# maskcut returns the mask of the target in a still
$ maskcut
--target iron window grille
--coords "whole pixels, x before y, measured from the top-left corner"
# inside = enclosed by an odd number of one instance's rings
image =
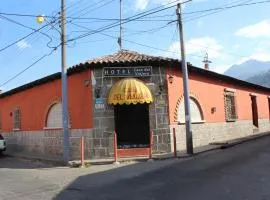
[[[20,130],[21,128],[21,113],[19,108],[16,108],[13,112],[13,129],[16,130]]]
[[[236,121],[238,119],[236,105],[236,101],[235,92],[227,91],[225,93],[225,109],[226,121]]]

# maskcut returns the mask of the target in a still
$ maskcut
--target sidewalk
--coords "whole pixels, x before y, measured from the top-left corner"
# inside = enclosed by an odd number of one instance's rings
[[[235,139],[231,140],[221,141],[213,143],[211,143],[208,145],[194,148],[194,154],[192,155],[186,154],[185,150],[179,151],[177,151],[177,158],[185,158],[194,156],[207,152],[222,149],[228,148],[239,144],[260,138],[268,136],[270,136],[270,132],[264,132],[259,134],[258,134],[240,138]],[[114,158],[110,158],[106,159],[97,159],[85,160],[85,165],[103,165],[110,164],[114,163]],[[136,162],[142,162],[147,161],[150,159],[146,156],[142,156],[138,157],[131,157],[119,158],[118,161],[119,163]],[[175,158],[173,152],[169,153],[161,154],[153,154],[152,159],[153,160],[162,160]],[[75,161],[70,161],[70,165],[73,167],[77,167],[81,165],[79,160],[73,160]]]

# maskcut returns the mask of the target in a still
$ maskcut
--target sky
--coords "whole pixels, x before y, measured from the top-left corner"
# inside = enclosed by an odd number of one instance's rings
[[[240,64],[251,59],[263,61],[270,61],[270,19],[269,15],[270,1],[256,0],[195,0],[183,4],[183,24],[185,45],[187,61],[198,67],[202,67],[204,58],[207,52],[210,62],[210,70],[223,74],[229,67],[235,64]],[[0,16],[0,89],[6,91],[61,70],[61,48],[53,49],[60,44],[60,39],[58,19],[60,8],[60,0],[48,0],[44,2],[33,0],[22,1],[18,0],[1,1]],[[120,50],[116,39],[119,35],[119,0],[67,0],[66,10],[67,18],[66,28],[67,32],[67,61],[68,67],[93,58],[115,53]],[[176,21],[176,4],[174,0],[122,0],[123,14],[123,19],[157,8],[173,7],[168,9],[148,15],[137,20],[128,22],[123,24],[123,49],[135,51],[156,56],[172,57],[180,59],[180,52],[179,35]],[[36,22],[36,15],[45,15],[45,22],[41,24]],[[91,30],[104,30],[100,32],[89,34]],[[8,14],[21,14],[34,16],[16,16]],[[105,30],[104,27],[108,27],[115,23],[115,27]],[[250,5],[243,5],[257,2],[264,2]],[[30,66],[41,58],[34,66]],[[15,44],[5,49],[11,43]],[[86,37],[80,38],[83,34]]]

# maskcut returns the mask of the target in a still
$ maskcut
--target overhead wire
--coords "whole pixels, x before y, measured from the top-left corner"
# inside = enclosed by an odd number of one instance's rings
[[[34,29],[32,28],[15,21],[10,19],[3,16],[2,17],[12,22],[29,29],[33,30],[33,32],[8,45],[1,49],[0,48],[0,52],[5,50],[10,47],[27,38],[37,32],[38,32],[49,25],[51,25],[53,26],[49,29],[55,28],[53,25],[53,23],[55,22],[51,22],[45,25],[38,29]],[[54,47],[52,51],[49,53],[44,55],[38,59],[30,65],[18,73],[14,76],[9,79],[2,84],[1,83],[0,87],[2,87],[10,82],[32,67],[42,60],[46,57],[50,56],[53,52],[57,50],[57,48],[61,45],[57,45],[59,46]],[[35,15],[26,15],[20,14],[16,16],[33,17],[38,17]],[[55,19],[55,17],[47,16],[46,17],[48,18]],[[45,33],[40,33],[42,34],[47,36],[47,34]],[[17,14],[9,14],[14,16]],[[51,43],[52,38],[49,39],[51,39],[50,41]],[[7,13],[2,13],[5,14],[7,15]],[[59,32],[58,29],[57,31]],[[103,6],[105,6],[104,4]],[[48,37],[50,37],[49,35]]]
[[[270,0],[266,0],[266,1],[255,2],[251,3],[244,3],[236,5],[223,7],[219,8],[215,8],[211,9],[211,11],[217,10],[214,12],[208,13],[195,17],[186,19],[185,18],[183,22],[185,23],[186,22],[193,21],[204,17],[218,13],[226,10],[234,8],[247,6],[259,4],[270,3]],[[201,13],[202,13],[203,10],[199,11],[196,12]],[[205,12],[209,12],[208,10],[210,10],[210,9],[206,10]],[[195,13],[194,11],[193,13]]]
[[[220,7],[217,7],[208,9],[200,10],[189,12],[184,12],[181,14],[186,15],[192,14],[203,13],[212,11],[228,9],[242,6],[246,6],[250,5],[261,4],[270,2],[269,0],[264,0],[266,1],[262,1],[250,3],[243,3],[231,6],[226,6],[232,4],[232,3],[241,2],[239,1],[235,1],[225,5],[225,6]],[[120,19],[114,18],[107,18],[89,17],[73,17],[67,16],[67,19],[78,20],[84,20],[111,21],[117,21]],[[40,15],[30,14],[24,14],[12,13],[0,12],[0,15],[20,16],[25,17],[33,17],[35,18]],[[148,18],[158,18],[162,17],[163,18],[167,16],[172,16],[175,14],[170,14],[172,15],[151,16],[152,17],[147,16],[143,17],[146,18],[145,20],[138,20],[141,21],[147,21],[147,19]],[[43,15],[45,18],[55,18],[55,16]],[[121,19],[124,21],[130,19],[128,18],[124,19]],[[178,1],[172,1],[170,4]],[[139,13],[141,14],[147,12],[146,10],[145,12]],[[168,21],[171,19],[168,19],[164,21]],[[97,9],[96,7],[94,10]],[[248,0],[251,1],[253,0]],[[160,19],[163,20],[165,19]],[[240,0],[242,1],[244,0]]]
[[[166,10],[170,9],[171,8],[176,6],[174,4],[173,6],[169,6],[164,8],[164,6],[158,10],[154,9],[154,11],[152,11],[153,9],[150,10],[150,12],[141,12],[144,14],[141,14],[141,13],[128,18],[128,20],[122,22],[121,24],[124,24],[135,20],[138,19],[142,18],[142,17],[150,15],[156,13]],[[68,40],[68,42],[71,41],[81,39],[86,37],[90,35],[97,34],[95,33],[104,32],[102,31],[107,30],[120,25],[119,23],[114,23],[107,26],[102,27],[94,31],[88,32],[90,33],[83,34],[72,39]],[[191,1],[189,0],[185,2],[184,3]],[[170,2],[169,4],[171,4]]]
[[[60,45],[57,46],[57,47],[50,52],[46,54],[45,54],[36,60],[31,64],[18,73],[7,80],[1,84],[0,83],[0,87],[2,87],[9,83],[10,82],[15,79],[26,71],[28,70],[35,65],[41,61],[45,58],[51,55],[52,55],[53,52],[57,50],[57,49]]]
[[[84,34],[78,37],[73,38],[66,42],[69,42],[86,37],[93,34],[98,33],[102,33],[104,36],[105,34],[101,32],[103,31],[114,27],[114,25],[118,26],[119,25],[114,23],[112,26],[112,24],[100,29],[96,30],[91,30],[91,32],[87,34]],[[146,13],[145,15],[141,13],[136,15],[135,16],[139,16],[134,18],[134,16],[131,17],[125,22],[121,22],[124,23],[126,23],[131,21],[135,21],[137,19],[141,19],[139,18],[145,17],[149,15],[157,13],[170,8],[174,7],[176,5],[169,7],[168,7],[158,10],[154,12]],[[228,6],[225,8],[221,9],[215,8],[217,10],[222,10],[237,7],[250,5],[259,4],[270,2],[270,1],[260,1],[262,2],[257,2],[246,4],[230,6]],[[143,44],[138,43],[133,41],[128,41],[130,40],[122,39],[125,41],[142,46],[162,51],[176,53],[178,52],[173,52],[171,51],[158,48],[150,46]],[[37,62],[35,62],[26,69],[19,73],[19,75],[17,74],[15,78],[35,64],[49,55],[47,53],[46,55],[37,60]],[[0,52],[2,51],[6,48],[2,48],[1,50],[0,48]],[[195,55],[193,56],[200,57],[204,57],[202,56]],[[204,12],[209,12],[209,9],[206,11]],[[49,54],[50,56],[54,50]],[[117,37],[111,36],[109,37],[113,37],[115,38]],[[42,27],[39,29],[38,29],[39,31]],[[0,85],[0,86],[0,87],[4,85]],[[199,18],[202,17],[201,15]],[[212,8],[211,12],[213,10]],[[200,13],[202,12],[201,10]],[[147,12],[146,10],[145,12]],[[15,43],[17,43],[16,41]],[[8,81],[10,81],[9,79]],[[6,84],[5,82],[4,84]]]
[[[84,16],[90,12],[94,11],[95,10],[99,9],[110,4],[115,1],[117,0],[106,0],[108,1],[103,2],[105,1],[100,1],[96,3],[92,4],[88,6],[86,6],[82,9],[78,11],[75,12],[77,13],[81,13],[74,18],[76,18]],[[88,12],[83,12],[86,11]],[[99,5],[100,4],[102,5]]]
[[[29,29],[33,31],[34,31],[38,30],[31,27],[28,26],[16,21],[4,16],[0,15],[0,18],[4,19],[8,21],[23,27]],[[53,40],[51,36],[48,35],[48,34],[41,31],[36,31],[43,35],[47,37],[49,40],[47,44],[47,47],[52,48],[56,48],[51,46],[50,45],[50,44]]]
[[[178,53],[179,55],[179,52],[176,52],[172,51],[159,48],[144,44],[143,44],[133,41],[125,39],[121,39],[124,41],[134,44],[145,47],[152,49],[158,50],[160,51],[174,53]],[[114,38],[112,39],[117,39],[118,37],[103,33],[104,32],[99,32],[101,33],[97,33],[103,35],[107,37]],[[72,24],[82,28],[86,29],[90,31],[91,29],[74,23]],[[194,54],[189,54],[189,56],[191,56],[203,58],[203,56],[201,56]]]
[[[48,26],[52,23],[53,23],[55,22],[51,22],[49,23],[48,23],[38,29],[36,29],[30,33],[24,36],[13,42],[9,44],[4,47],[1,48],[0,51],[1,52],[7,49],[21,41],[22,41],[27,38],[36,33],[41,31],[43,29]]]

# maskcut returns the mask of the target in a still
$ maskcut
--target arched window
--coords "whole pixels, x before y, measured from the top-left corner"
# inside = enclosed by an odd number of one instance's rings
[[[203,122],[203,115],[202,110],[197,100],[191,97],[190,98],[190,106],[191,122],[194,123],[199,122]],[[182,100],[179,106],[178,110],[177,121],[181,123],[185,123],[185,111],[184,100]]]
[[[56,103],[52,105],[49,110],[47,114],[46,124],[46,128],[60,128],[64,127],[62,125],[62,104],[60,103]]]

